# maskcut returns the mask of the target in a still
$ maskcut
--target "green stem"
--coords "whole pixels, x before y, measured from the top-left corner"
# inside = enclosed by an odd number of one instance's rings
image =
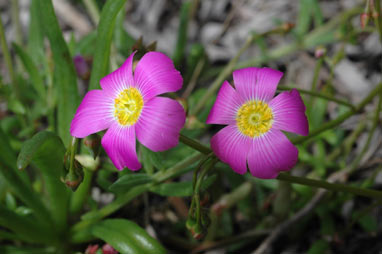
[[[193,203],[194,203],[196,207],[195,212],[196,221],[197,225],[202,226],[201,223],[201,212],[200,199],[200,195],[199,193],[195,193],[193,196]]]
[[[369,132],[367,140],[363,147],[361,151],[356,157],[353,161],[350,168],[350,172],[352,172],[355,170],[356,170],[364,155],[368,150],[375,131],[378,125],[379,119],[379,114],[381,110],[382,99],[382,95],[380,95],[379,98],[379,100],[376,108],[372,126],[370,131]]]
[[[344,100],[339,99],[329,95],[325,95],[325,94],[308,90],[286,86],[280,86],[279,85],[278,90],[282,91],[287,90],[297,89],[300,93],[305,94],[312,96],[321,98],[325,99],[329,101],[332,101],[350,108],[353,111],[357,110],[355,109],[357,108],[353,105]]]
[[[379,199],[382,199],[382,191],[378,191],[374,190],[355,187],[349,185],[341,184],[330,183],[322,180],[311,179],[302,177],[293,176],[289,174],[285,173],[280,173],[277,178],[279,180],[286,181],[292,183],[300,184],[309,186],[314,187],[323,188],[327,190],[343,192],[348,192],[357,195]]]
[[[305,142],[310,139],[329,129],[333,128],[339,125],[347,119],[352,116],[356,113],[360,112],[370,101],[372,101],[375,96],[382,92],[382,84],[378,84],[376,88],[371,91],[367,97],[363,100],[356,106],[354,111],[352,110],[349,111],[343,114],[337,118],[331,121],[327,122],[320,127],[310,132],[308,136],[300,136],[291,140],[293,144],[299,144]]]
[[[375,22],[377,25],[380,38],[381,43],[382,41],[382,19],[381,6],[381,2],[380,0],[376,0],[375,3],[375,7],[377,16],[375,17],[374,18]]]
[[[349,154],[355,142],[359,136],[364,130],[366,126],[366,121],[360,121],[356,128],[352,131],[350,135],[347,136],[340,146],[336,147],[327,157],[328,162],[329,161],[333,161],[344,152],[345,156]]]
[[[210,160],[200,174],[198,178],[197,182],[194,189],[193,200],[194,203],[195,201],[196,209],[196,214],[197,224],[201,226],[201,216],[200,197],[200,189],[204,178],[207,174],[214,166],[217,162],[219,160],[215,157],[211,161]]]
[[[212,95],[216,92],[224,80],[230,75],[236,64],[239,58],[248,48],[252,43],[252,40],[253,42],[255,36],[250,36],[242,47],[238,52],[235,57],[233,57],[225,67],[214,81],[202,98],[198,101],[197,105],[191,110],[191,115],[197,115],[204,106],[208,99],[210,99]]]
[[[208,154],[212,152],[212,150],[206,146],[202,144],[198,141],[188,137],[182,134],[180,134],[179,141],[188,146],[202,153],[207,155]]]
[[[198,165],[194,171],[193,176],[193,189],[194,193],[197,193],[195,192],[198,180],[198,174],[202,168],[205,163],[214,155],[211,151],[208,155],[204,156],[205,157],[201,160],[200,161]],[[189,211],[189,217],[193,217],[193,210],[196,202],[200,202],[198,196],[197,200],[198,199],[197,201],[195,195],[197,194],[194,194],[192,199],[191,204]],[[199,209],[197,205],[197,209],[199,212],[198,208]]]
[[[309,92],[316,93],[318,80],[319,80],[319,76],[321,68],[323,64],[324,58],[326,56],[321,56],[317,61],[314,71],[314,73],[312,81],[311,88]],[[315,99],[315,95],[311,94],[309,95],[313,95],[309,100],[307,104],[307,110],[309,113],[312,109]],[[300,93],[303,93],[301,90]],[[321,96],[316,96],[319,97]]]
[[[197,176],[200,171],[202,168],[203,164],[207,162],[214,154],[212,152],[207,155],[201,160],[200,161],[198,165],[194,171],[193,176],[193,189],[195,189],[197,181]]]
[[[69,174],[74,174],[75,172],[74,173],[74,168],[75,156],[78,144],[78,139],[74,137],[72,137],[72,140],[70,148],[70,161]]]
[[[1,17],[0,20],[0,42],[2,50],[2,52],[4,56],[5,64],[8,70],[13,87],[14,85],[14,90],[16,94],[16,97],[18,97],[19,93],[18,85],[16,79],[13,68],[13,65],[10,52],[6,41],[4,29]]]
[[[188,98],[189,96],[192,92],[196,85],[198,79],[202,71],[205,64],[205,58],[203,58],[198,61],[198,62],[191,77],[191,79],[188,84],[186,90],[183,92],[182,97],[183,98]]]
[[[93,170],[85,169],[84,170],[84,179],[76,191],[74,192],[70,201],[70,206],[69,210],[71,214],[76,214],[80,212],[87,197],[88,197],[92,179],[94,172]]]
[[[323,62],[324,56],[320,57],[317,61],[314,71],[314,73],[311,86],[311,91],[316,91],[317,87],[317,85],[321,68],[323,64]]]

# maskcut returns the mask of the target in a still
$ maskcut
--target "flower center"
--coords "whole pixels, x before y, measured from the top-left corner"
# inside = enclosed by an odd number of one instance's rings
[[[236,116],[236,120],[238,128],[240,132],[247,136],[252,137],[257,137],[262,135],[268,131],[272,126],[273,120],[273,116],[272,111],[268,104],[262,101],[249,101],[241,106],[238,111]]]
[[[130,88],[123,90],[117,97],[114,102],[114,114],[118,121],[121,125],[126,126],[126,125],[130,126],[136,123],[139,117],[143,107],[144,101],[143,103],[143,98],[140,92],[136,88],[130,87]]]

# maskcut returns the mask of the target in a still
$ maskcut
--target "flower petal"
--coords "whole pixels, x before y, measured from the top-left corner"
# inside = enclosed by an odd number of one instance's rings
[[[109,93],[114,96],[130,86],[134,86],[133,72],[132,71],[133,59],[135,52],[133,52],[126,60],[122,66],[117,69],[100,80],[100,84],[103,90],[107,91]]]
[[[290,169],[296,164],[298,157],[298,150],[287,138],[280,130],[271,129],[264,135],[254,139],[250,150],[248,154],[248,164],[250,171],[252,175],[259,178],[268,179],[277,177],[279,171],[285,171]]]
[[[78,138],[82,138],[94,133],[101,131],[109,127],[113,121],[113,113],[112,115],[113,104],[112,100],[104,91],[100,90],[92,90],[87,93],[81,103],[77,110],[75,115],[71,123],[70,131],[71,135]]]
[[[304,136],[308,135],[309,129],[308,121],[305,112],[305,106],[298,91],[294,89],[289,92],[283,92],[270,101],[269,106],[271,107],[274,118],[274,121],[272,127],[273,128],[290,132],[296,133]]]
[[[138,140],[145,146],[154,151],[163,151],[178,145],[179,133],[185,122],[185,112],[182,106],[176,101],[168,98],[160,97],[154,97],[145,104],[138,121],[136,124],[136,132]]]
[[[132,170],[137,170],[141,168],[141,164],[139,162],[137,157],[136,148],[135,127],[133,126],[126,127],[122,126],[117,123],[113,123],[106,133],[103,137],[101,142],[107,154],[117,169],[122,170],[125,166]]]
[[[269,68],[265,68],[247,67],[249,68],[240,69],[233,72],[233,78],[235,87],[239,94],[246,100],[261,100],[266,102],[270,101],[273,97],[276,91],[277,86],[283,74],[282,72]]]
[[[252,139],[240,133],[240,132],[235,125],[229,125],[220,131],[212,137],[211,142],[211,147],[214,152],[220,160],[230,165],[230,166],[236,173],[243,174],[247,172],[247,155],[251,147]]]
[[[225,81],[221,87],[218,93],[217,98],[211,110],[207,119],[206,123],[211,124],[235,124],[236,120],[236,113],[238,109],[244,101],[231,85],[226,81]]]
[[[135,83],[137,87],[143,95],[145,102],[157,95],[162,94],[168,92],[174,92],[180,89],[183,81],[179,71],[176,70],[173,64],[171,59],[164,54],[159,52],[149,52],[144,55],[142,59],[138,63],[134,75]]]

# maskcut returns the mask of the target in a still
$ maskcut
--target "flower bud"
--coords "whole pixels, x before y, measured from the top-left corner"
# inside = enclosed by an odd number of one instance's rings
[[[195,225],[190,231],[194,239],[199,240],[203,238],[204,236],[205,231],[202,226],[201,226],[197,224],[195,224]]]
[[[287,22],[287,23],[282,24],[282,28],[284,32],[288,32],[295,27],[295,24]]]
[[[101,139],[99,135],[97,134],[93,134],[88,136],[83,140],[84,145],[87,147],[91,149],[93,157],[96,158],[98,155],[100,151],[101,143]]]
[[[118,254],[118,253],[111,245],[107,244],[104,244],[102,248],[103,254]]]
[[[83,179],[83,170],[81,165],[75,160],[74,161],[73,169],[68,172],[65,177],[61,177],[61,181],[66,184],[66,186],[72,189],[72,191],[75,191],[82,181]]]
[[[190,232],[191,230],[196,224],[196,223],[195,219],[194,219],[190,217],[189,217],[186,222],[186,227]]]
[[[80,55],[76,55],[73,60],[74,61],[74,65],[77,73],[79,77],[86,80],[89,78],[90,74],[90,70],[89,66],[84,57]]]
[[[315,51],[315,58],[320,58],[326,55],[326,48],[325,48],[321,46],[320,46],[316,48]]]
[[[85,254],[96,254],[96,250],[97,251],[99,246],[96,244],[94,245],[88,245],[87,249],[85,250]]]
[[[368,22],[370,18],[370,14],[368,13],[363,13],[360,15],[360,19],[361,27],[364,28],[365,28],[368,23]]]

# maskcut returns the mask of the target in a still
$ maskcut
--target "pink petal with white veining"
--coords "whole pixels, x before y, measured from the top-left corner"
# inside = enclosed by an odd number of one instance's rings
[[[263,135],[254,139],[252,143],[251,148],[248,154],[248,163],[249,169],[252,175],[259,178],[267,179],[276,178],[279,172],[289,170],[296,164],[298,157],[298,150],[287,138],[280,130],[272,129]]]
[[[75,115],[71,123],[70,131],[71,135],[78,138],[82,138],[94,133],[101,131],[107,128],[111,125],[114,120],[112,111],[113,107],[113,101],[104,91],[100,90],[92,90],[87,93],[81,103],[77,110]]]
[[[247,155],[251,147],[252,139],[240,133],[240,132],[235,125],[229,125],[221,130],[211,138],[211,147],[214,152],[220,160],[230,165],[233,170],[239,174],[243,174],[247,172]]]
[[[155,97],[148,101],[144,106],[138,121],[136,124],[136,132],[138,140],[145,146],[154,151],[163,151],[172,148],[178,144],[179,137],[179,133],[185,122],[185,112],[182,106],[177,101],[163,97]]]
[[[181,76],[179,71],[176,70],[171,59],[164,54],[159,52],[147,52],[138,63],[134,73],[134,77],[135,83],[139,90],[142,92],[145,102],[157,95],[169,92],[174,92],[181,89],[183,80]]]
[[[104,90],[108,93],[113,97],[115,96],[125,89],[126,89],[132,86],[135,87],[132,69],[133,62],[133,58],[135,53],[134,51],[126,60],[122,66],[117,69],[100,80],[100,84],[103,90]]]
[[[306,136],[309,131],[309,127],[307,118],[305,114],[305,106],[298,91],[294,89],[289,92],[282,92],[272,100],[269,104],[272,110],[274,121],[272,127],[273,128],[290,132]]]
[[[270,101],[273,97],[276,91],[277,86],[283,74],[282,72],[268,68],[247,67],[249,68],[240,69],[233,72],[233,78],[235,87],[237,92],[246,100],[261,100],[266,102]]]
[[[137,170],[141,168],[141,165],[138,160],[136,150],[135,126],[122,126],[115,122],[111,126],[103,137],[101,142],[107,154],[117,169],[122,170],[125,166],[131,170]]]
[[[236,114],[241,105],[245,102],[230,84],[226,80],[221,87],[219,91],[215,102],[211,110],[207,119],[206,123],[211,124],[236,124]]]

